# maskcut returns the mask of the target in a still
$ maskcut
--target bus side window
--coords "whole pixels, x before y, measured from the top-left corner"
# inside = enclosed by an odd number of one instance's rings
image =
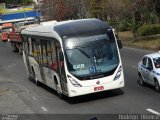
[[[36,39],[32,39],[33,50],[33,54],[34,58],[38,61],[39,50],[38,47],[38,43]]]
[[[51,49],[52,63],[50,65],[53,70],[57,71],[58,67],[57,60],[56,49],[55,42],[53,41],[51,41]]]
[[[46,43],[47,46],[46,51],[48,52],[46,52],[48,64],[48,67],[50,67],[50,65],[52,62],[51,47],[51,41],[47,41],[47,45]]]
[[[47,55],[47,41],[45,40],[41,40],[41,56],[42,54],[41,58],[42,56],[41,60],[41,64],[45,66],[48,66]]]
[[[27,37],[23,37],[23,51],[28,54],[28,44]]]
[[[58,63],[61,69],[63,68],[64,70],[64,56],[62,50],[61,52],[61,48],[59,49],[58,58]]]

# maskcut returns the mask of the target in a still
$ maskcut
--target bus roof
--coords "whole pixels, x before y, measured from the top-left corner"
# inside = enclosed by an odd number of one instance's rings
[[[68,37],[73,36],[88,35],[102,34],[106,32],[108,28],[109,29],[110,28],[106,23],[100,20],[96,19],[87,19],[85,20],[81,20],[71,21],[68,23],[61,24],[57,24],[54,28],[54,29],[61,37],[66,36]]]
[[[61,37],[69,37],[73,36],[88,35],[102,34],[106,32],[107,30],[112,28],[104,22],[100,20],[96,19],[81,19],[79,20],[71,20],[59,22],[53,21],[46,22],[42,23],[39,25],[32,27],[26,28],[20,33],[28,35],[44,36],[51,37],[55,37],[55,34],[59,35]]]

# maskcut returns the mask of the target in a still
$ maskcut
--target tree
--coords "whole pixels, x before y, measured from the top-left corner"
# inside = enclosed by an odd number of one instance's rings
[[[160,0],[76,0],[76,3],[75,0],[43,0],[44,2],[44,6],[42,9],[47,12],[42,13],[47,19],[45,20],[54,20],[52,19],[61,20],[73,19],[82,18],[90,18],[92,17],[100,19],[108,22],[119,31],[122,30],[131,30],[134,34],[136,37],[136,32],[141,25],[144,24],[151,24],[160,22]],[[45,3],[46,1],[50,1],[48,6],[47,7]]]

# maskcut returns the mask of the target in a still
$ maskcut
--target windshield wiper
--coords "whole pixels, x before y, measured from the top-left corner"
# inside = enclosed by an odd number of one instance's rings
[[[82,54],[86,56],[86,57],[91,59],[91,56],[90,56],[85,52],[77,47],[76,49],[80,51]]]

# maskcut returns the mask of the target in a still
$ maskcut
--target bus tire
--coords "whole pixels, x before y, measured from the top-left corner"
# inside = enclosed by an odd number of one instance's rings
[[[35,79],[35,84],[38,86],[40,86],[40,83],[36,77]]]
[[[31,76],[37,86],[40,86],[40,83],[36,77],[35,72],[33,67],[31,67],[31,73],[32,75]]]
[[[57,78],[55,77],[54,76],[55,79],[56,91],[58,95],[58,96],[60,99],[64,99],[64,95],[61,93],[60,88],[58,84]]]

